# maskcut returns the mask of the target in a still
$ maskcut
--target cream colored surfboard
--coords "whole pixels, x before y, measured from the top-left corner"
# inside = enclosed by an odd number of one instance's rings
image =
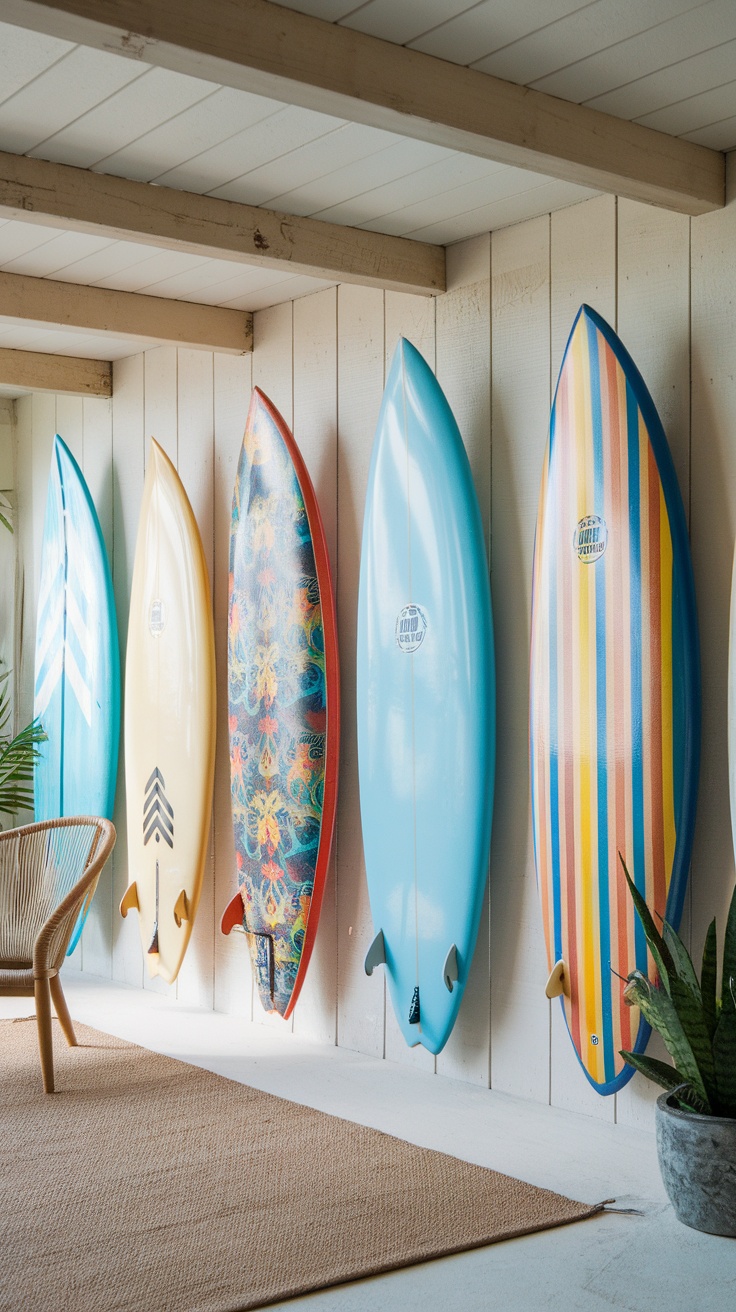
[[[129,886],[119,907],[124,917],[130,909],[138,910],[141,936],[150,975],[159,975],[168,982],[175,981],[190,938],[201,890],[211,814],[215,744],[215,653],[210,589],[201,539],[192,509],[176,470],[160,446],[152,440],[145,482],[134,564],[126,660],[124,728],[128,831]]]

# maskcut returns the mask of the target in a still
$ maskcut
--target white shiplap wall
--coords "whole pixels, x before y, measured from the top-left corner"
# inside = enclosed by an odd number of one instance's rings
[[[313,964],[293,1021],[294,1033],[387,1057],[538,1101],[629,1124],[650,1124],[653,1093],[638,1078],[615,1100],[596,1097],[577,1067],[558,1009],[544,1000],[545,964],[531,849],[527,771],[527,671],[532,550],[538,488],[551,395],[571,319],[585,299],[616,325],[645,375],[667,428],[691,525],[703,647],[705,751],[688,928],[698,951],[711,915],[723,918],[733,876],[726,770],[726,654],[731,555],[736,524],[736,386],[732,361],[736,352],[736,206],[694,221],[612,198],[602,198],[464,243],[449,250],[450,291],[436,301],[343,286],[257,313],[253,360],[161,349],[116,363],[113,403],[36,397],[17,402],[19,486],[26,579],[24,694],[28,699],[34,589],[50,441],[55,427],[70,441],[86,471],[110,543],[122,640],[148,437],[154,433],[176,460],[197,512],[213,574],[220,706],[214,818],[207,882],[190,953],[175,988],[180,1001],[235,1012],[250,1022],[271,1024],[254,999],[243,940],[219,935],[218,918],[234,887],[229,801],[225,695],[228,530],[231,492],[251,382],[265,390],[293,425],[319,495],[336,572],[344,702],[341,789],[335,853]],[[457,415],[471,458],[491,555],[498,670],[498,766],[490,883],[472,976],[454,1034],[436,1062],[423,1049],[406,1049],[386,1000],[382,971],[367,980],[362,965],[371,930],[360,839],[354,699],[355,624],[359,542],[371,440],[389,356],[400,332],[412,339],[435,369]],[[144,974],[136,924],[120,920],[115,906],[127,883],[123,790],[118,791],[116,857],[94,904],[80,950],[83,968],[141,986]]]

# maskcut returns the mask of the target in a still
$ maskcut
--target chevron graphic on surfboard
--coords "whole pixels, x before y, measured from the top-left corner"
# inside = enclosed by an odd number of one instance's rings
[[[143,826],[145,847],[154,835],[157,843],[162,839],[173,849],[174,827],[174,810],[165,795],[165,781],[157,766],[149,778],[145,789]]]

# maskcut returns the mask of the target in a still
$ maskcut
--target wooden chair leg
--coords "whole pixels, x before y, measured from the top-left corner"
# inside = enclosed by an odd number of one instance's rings
[[[35,979],[34,987],[38,1035],[44,1090],[48,1094],[54,1093],[54,1077],[51,1002],[51,995],[48,979]]]
[[[63,992],[59,976],[55,975],[50,980],[50,991],[58,1019],[69,1046],[78,1046],[73,1024]]]

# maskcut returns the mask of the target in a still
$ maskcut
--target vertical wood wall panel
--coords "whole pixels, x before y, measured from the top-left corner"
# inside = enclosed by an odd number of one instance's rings
[[[217,673],[217,739],[214,812],[214,1009],[252,1019],[253,989],[249,952],[243,935],[235,932],[225,937],[219,932],[222,912],[238,888],[231,809],[227,690],[227,638],[229,571],[229,539],[233,490],[251,391],[251,356],[236,357],[215,354],[214,359],[214,450],[213,473],[214,509],[214,582],[213,595]]]
[[[214,526],[213,484],[214,434],[214,388],[213,355],[208,352],[180,348],[178,352],[177,439],[178,471],[196,518],[203,545],[211,591],[213,582],[213,548]],[[191,939],[177,979],[177,998],[186,1004],[212,1009],[214,1003],[214,855],[212,826],[210,826],[200,901]]]
[[[310,474],[320,508],[332,567],[337,571],[337,288],[331,288],[294,302],[293,317],[294,358],[293,363],[293,433]],[[294,1032],[300,1036],[335,1043],[337,1030],[337,924],[336,863],[333,849],[311,963],[294,1014]]]
[[[640,370],[662,420],[677,473],[687,515],[688,511],[690,479],[690,277],[689,272],[690,218],[622,199],[618,202],[618,333]],[[659,1089],[637,1073],[632,1080],[616,1097],[616,1121],[645,1129],[650,1123]],[[658,1035],[654,1034],[646,1051],[651,1055],[667,1061],[666,1050]]]
[[[428,298],[401,293],[385,292],[385,370],[387,376],[399,337],[404,336],[422,353],[432,369],[436,371],[436,337],[435,324],[436,302]],[[386,1000],[385,1057],[431,1072],[435,1070],[435,1059],[423,1046],[407,1047],[395,1017],[389,994],[387,989]]]
[[[487,551],[490,547],[491,517],[491,379],[490,234],[486,234],[448,250],[448,293],[436,303],[436,373],[457,421],[468,453],[480,508]],[[457,1020],[444,1051],[437,1056],[436,1072],[486,1086],[490,1080],[491,999],[490,989],[489,894],[486,888],[476,948]]]
[[[727,681],[730,595],[736,519],[736,319],[736,207],[733,188],[734,155],[729,156],[730,205],[706,222],[700,219],[692,221],[692,430],[691,537],[701,644],[703,695],[702,763],[692,871],[692,944],[696,961],[701,954],[706,929],[713,916],[717,916],[720,957],[730,894],[733,888],[734,866],[729,807],[727,737]]]
[[[384,386],[384,293],[380,290],[345,285],[338,287],[338,526],[337,597],[341,674],[341,762],[336,844],[338,878],[337,893],[338,1044],[381,1058],[384,1051],[385,973],[378,968],[369,979],[362,965],[374,934],[365,877],[358,784],[355,656],[356,652],[357,603],[363,512],[373,439]]]
[[[590,304],[616,329],[616,199],[609,196],[603,196],[551,215],[550,285],[551,365],[551,401],[565,347],[574,318],[582,303]],[[555,1004],[551,1011],[551,1100],[553,1105],[584,1112],[611,1121],[615,1116],[614,1098],[602,1098],[585,1081],[567,1031],[561,1008]]]
[[[123,666],[127,640],[129,602],[136,538],[144,478],[145,441],[144,414],[144,356],[140,355],[116,362],[114,366],[113,421],[113,545],[112,571]],[[140,938],[136,912],[129,912],[124,921],[117,908],[128,884],[137,874],[128,868],[127,827],[127,805],[124,782],[124,733],[121,733],[119,767],[121,785],[118,789],[115,816],[117,840],[113,856],[113,947],[112,978],[141,987],[143,983],[144,971]],[[123,680],[123,724],[125,703]]]
[[[547,972],[541,913],[536,884],[531,830],[528,755],[528,693],[532,566],[537,503],[549,418],[550,333],[549,328],[549,217],[500,231],[492,236],[493,390],[493,589],[497,678],[497,764],[491,866],[492,1088],[547,1103],[550,1079],[550,1005],[544,994]]]
[[[692,940],[696,956],[713,913],[723,922],[733,878],[726,749],[726,681],[732,552],[736,521],[736,386],[734,382],[736,205],[695,221],[605,196],[462,244],[448,251],[449,292],[436,300],[345,286],[257,313],[253,360],[161,349],[115,363],[113,402],[34,396],[16,402],[18,530],[25,594],[19,681],[21,711],[31,714],[36,593],[51,440],[57,425],[82,460],[111,552],[123,654],[125,649],[128,598],[148,439],[154,434],[177,463],[197,513],[213,571],[219,706],[213,847],[192,950],[177,987],[179,1005],[209,1005],[284,1029],[254,1001],[246,946],[241,936],[220,937],[219,918],[236,885],[230,814],[226,698],[227,563],[230,505],[251,380],[268,394],[292,426],[318,490],[336,576],[343,687],[341,788],[335,860],[313,963],[293,1025],[296,1033],[486,1084],[503,1091],[611,1120],[651,1127],[652,1092],[637,1079],[615,1100],[598,1098],[582,1076],[559,1011],[544,999],[546,966],[532,855],[528,776],[528,660],[532,554],[539,482],[552,393],[571,323],[582,301],[590,302],[618,330],[649,385],[668,434],[691,526],[703,654],[704,753],[692,881]],[[491,550],[498,689],[497,773],[489,894],[469,989],[454,1034],[436,1062],[422,1049],[407,1050],[386,1000],[382,970],[365,978],[362,962],[372,934],[360,837],[354,694],[355,633],[360,539],[369,459],[385,374],[400,333],[410,338],[436,370],[467,442]],[[83,968],[141,986],[144,967],[135,917],[122,923],[116,906],[128,882],[123,786],[116,807],[118,843],[107,890],[101,888],[82,948]]]
[[[112,563],[113,524],[112,475],[112,404],[107,398],[83,398],[83,472],[96,508],[109,560]],[[113,886],[113,862],[109,861],[102,872],[81,940],[82,966],[85,971],[106,977],[112,974]],[[121,795],[121,782],[119,778],[117,796]]]

